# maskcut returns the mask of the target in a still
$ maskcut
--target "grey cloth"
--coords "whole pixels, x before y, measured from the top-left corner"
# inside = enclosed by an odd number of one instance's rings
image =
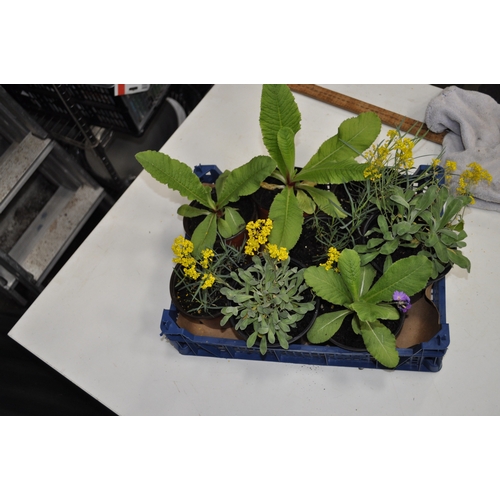
[[[442,165],[448,160],[456,161],[457,167],[456,174],[460,174],[471,163],[476,162],[489,171],[493,178],[492,184],[482,181],[474,188],[473,192],[476,202],[472,207],[500,211],[500,105],[492,97],[479,92],[465,90],[455,86],[450,86],[443,90],[440,94],[430,101],[426,111],[425,121],[428,128],[434,132],[439,133],[449,130],[443,141],[443,156]],[[455,175],[451,185],[456,186]]]

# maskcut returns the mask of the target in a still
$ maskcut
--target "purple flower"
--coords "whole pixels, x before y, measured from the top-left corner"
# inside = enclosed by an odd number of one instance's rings
[[[406,313],[411,307],[411,303],[410,299],[406,293],[399,291],[395,291],[393,294],[393,299],[396,303],[396,305],[401,312]]]

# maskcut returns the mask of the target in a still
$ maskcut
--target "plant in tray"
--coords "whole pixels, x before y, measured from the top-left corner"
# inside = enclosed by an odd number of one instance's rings
[[[175,256],[173,261],[176,265],[171,275],[171,297],[178,310],[188,317],[197,318],[212,318],[220,316],[220,312],[225,303],[225,299],[220,290],[229,277],[231,271],[244,265],[246,260],[244,253],[239,249],[223,242],[214,249],[207,248],[201,251],[201,257],[198,259],[193,256],[194,247],[193,243],[182,236],[178,236],[171,247]]]
[[[213,248],[218,233],[224,238],[229,238],[235,235],[245,227],[245,222],[237,210],[230,206],[230,202],[237,202],[241,197],[250,195],[259,188],[260,182],[268,176],[275,168],[275,162],[267,156],[257,156],[245,164],[231,171],[226,171],[217,178],[214,186],[205,185],[189,166],[163,153],[152,151],[137,153],[136,158],[143,167],[157,180],[175,190],[192,201],[198,203],[201,207],[185,204],[179,207],[178,214],[184,217],[192,218],[202,216],[203,220],[194,231],[191,238],[194,246],[193,254],[199,258],[202,248]]]
[[[295,167],[295,137],[300,128],[301,115],[290,89],[285,85],[264,85],[262,90],[260,120],[263,141],[270,155],[276,163],[276,167],[271,176],[276,182],[262,182],[261,189],[277,192],[269,209],[269,218],[273,220],[273,229],[269,241],[277,245],[292,249],[298,241],[301,233],[305,214],[312,214],[318,209],[335,218],[347,216],[332,190],[319,188],[363,179],[366,166],[355,159],[374,142],[381,130],[381,121],[375,113],[368,112],[346,120],[339,126],[338,133],[324,142],[313,157],[300,169]]]
[[[222,327],[232,318],[236,330],[247,337],[247,346],[252,347],[257,341],[262,355],[267,352],[268,346],[278,344],[284,349],[288,349],[290,342],[297,339],[307,331],[307,327],[312,323],[312,319],[306,323],[305,328],[301,323],[308,313],[317,310],[317,301],[304,280],[304,269],[292,262],[286,249],[272,244],[267,244],[267,237],[272,227],[271,220],[260,220],[249,224],[249,238],[245,248],[245,253],[253,257],[250,265],[232,272],[228,281],[221,291],[229,300],[229,304],[222,309],[223,318],[221,322]],[[294,331],[300,326],[300,331]]]
[[[432,272],[431,262],[425,256],[412,256],[396,262],[389,266],[382,277],[375,282],[376,271],[370,264],[362,266],[358,253],[351,249],[346,249],[339,253],[334,249],[330,249],[328,261],[324,265],[308,267],[304,274],[306,282],[318,296],[340,309],[318,316],[312,327],[306,335],[310,342],[316,344],[324,343],[337,333],[344,321],[351,321],[352,331],[362,336],[366,348],[375,359],[388,368],[396,367],[399,360],[395,337],[380,320],[397,320],[401,313],[405,313],[410,307],[409,295],[413,295],[424,288]]]
[[[454,193],[443,181],[453,174],[454,164],[447,164],[444,170],[436,166],[437,160],[429,166],[420,168],[415,172],[400,171],[394,179],[391,171],[387,175],[392,177],[389,183],[386,179],[377,186],[385,174],[384,169],[379,169],[380,177],[371,179],[379,193],[374,199],[379,215],[374,217],[370,227],[366,227],[364,234],[365,243],[354,247],[361,255],[362,265],[383,257],[382,268],[386,268],[395,260],[410,254],[419,254],[427,257],[433,265],[432,280],[442,276],[455,264],[470,271],[470,261],[460,250],[466,246],[463,215],[465,208],[474,201],[470,191],[472,186],[470,181],[466,182],[462,179],[469,177],[470,168],[460,176],[459,184],[461,188]],[[475,169],[475,179],[490,180],[489,174],[474,163],[471,168]]]

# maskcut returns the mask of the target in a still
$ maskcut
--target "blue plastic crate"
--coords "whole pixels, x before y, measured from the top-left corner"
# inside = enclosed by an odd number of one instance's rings
[[[163,312],[161,323],[161,335],[165,335],[176,349],[182,354],[187,355],[212,357],[302,364],[367,368],[388,369],[379,363],[367,352],[353,352],[334,346],[324,346],[296,344],[291,344],[288,350],[280,348],[268,348],[266,355],[260,355],[259,346],[248,348],[245,341],[195,335],[181,328],[176,323],[177,311],[173,304],[170,309]],[[396,370],[436,372],[442,368],[442,361],[450,342],[449,326],[446,322],[446,312],[445,279],[435,283],[432,289],[432,301],[439,312],[441,330],[430,340],[417,345],[411,348],[399,349],[400,362]],[[204,183],[213,183],[221,173],[216,165],[199,165],[193,170]]]
[[[247,348],[245,341],[202,336],[195,335],[181,328],[176,323],[177,311],[173,305],[170,310],[164,310],[161,322],[161,335],[165,335],[176,349],[182,354],[187,355],[250,360],[316,365],[387,369],[381,365],[367,352],[353,352],[334,346],[321,346],[297,344],[291,344],[288,350],[280,348],[269,348],[266,354],[262,357],[258,347]],[[396,370],[436,372],[442,368],[442,361],[450,342],[449,326],[446,322],[445,303],[445,279],[434,284],[432,291],[432,300],[439,312],[441,330],[430,340],[417,345],[411,348],[399,349],[400,362]]]

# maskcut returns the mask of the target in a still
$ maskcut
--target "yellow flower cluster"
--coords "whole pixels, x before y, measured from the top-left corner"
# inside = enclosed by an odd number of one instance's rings
[[[205,269],[207,269],[209,266],[214,256],[215,255],[213,250],[208,248],[202,251],[202,259],[200,262],[201,267]]]
[[[283,261],[287,259],[288,257],[288,252],[286,248],[282,247],[278,248],[278,246],[274,244],[268,244],[267,247],[268,252],[271,257],[278,260],[279,261]]]
[[[193,243],[182,236],[178,236],[174,241],[174,243],[172,246],[172,250],[176,258],[173,259],[173,262],[179,264],[186,269],[196,266],[196,260],[191,255],[194,248]]]
[[[184,274],[194,280],[200,279],[201,273],[196,268],[198,263],[192,255],[194,247],[193,243],[182,236],[178,236],[174,241],[171,249],[176,257],[173,260],[174,263],[179,264],[183,267]],[[214,251],[208,248],[202,251],[202,259],[199,264],[202,268],[207,269],[211,262],[214,255]],[[201,288],[205,289],[211,287],[215,281],[215,277],[210,273],[204,273],[202,277],[203,283]]]
[[[321,264],[319,265],[325,267],[326,271],[332,269],[333,265],[338,262],[340,256],[340,252],[335,248],[334,247],[330,247],[328,251],[328,259],[326,263]],[[335,268],[335,271],[338,271],[338,268]]]
[[[369,164],[364,173],[364,177],[373,181],[381,178],[383,169],[387,167],[392,157],[394,161],[394,168],[401,168],[408,169],[412,168],[414,164],[413,153],[413,149],[415,144],[413,140],[407,137],[401,137],[400,132],[396,130],[389,130],[387,134],[388,138],[381,145],[373,145],[365,155],[365,158]]]
[[[453,174],[456,170],[457,166],[456,162],[449,160],[447,160],[445,164],[445,178],[446,182],[450,183]]]
[[[205,273],[202,278],[203,282],[203,283],[201,286],[202,289],[206,289],[211,287],[214,283],[215,281],[215,277],[213,274],[209,273]]]
[[[262,245],[266,244],[270,233],[273,227],[272,220],[268,219],[258,219],[258,220],[249,222],[246,227],[248,234],[248,238],[244,250],[245,254],[250,255],[255,255],[258,251]]]
[[[395,143],[396,152],[395,153],[396,164],[408,170],[413,167],[414,163],[413,156],[413,148],[415,144],[413,140],[407,137],[399,138]]]
[[[479,164],[474,162],[468,165],[466,169],[460,174],[458,182],[457,193],[461,195],[466,195],[470,196],[471,200],[471,204],[475,203],[474,198],[471,193],[471,189],[479,183],[479,182],[484,181],[490,184],[492,181],[492,176],[487,170],[482,168]]]

